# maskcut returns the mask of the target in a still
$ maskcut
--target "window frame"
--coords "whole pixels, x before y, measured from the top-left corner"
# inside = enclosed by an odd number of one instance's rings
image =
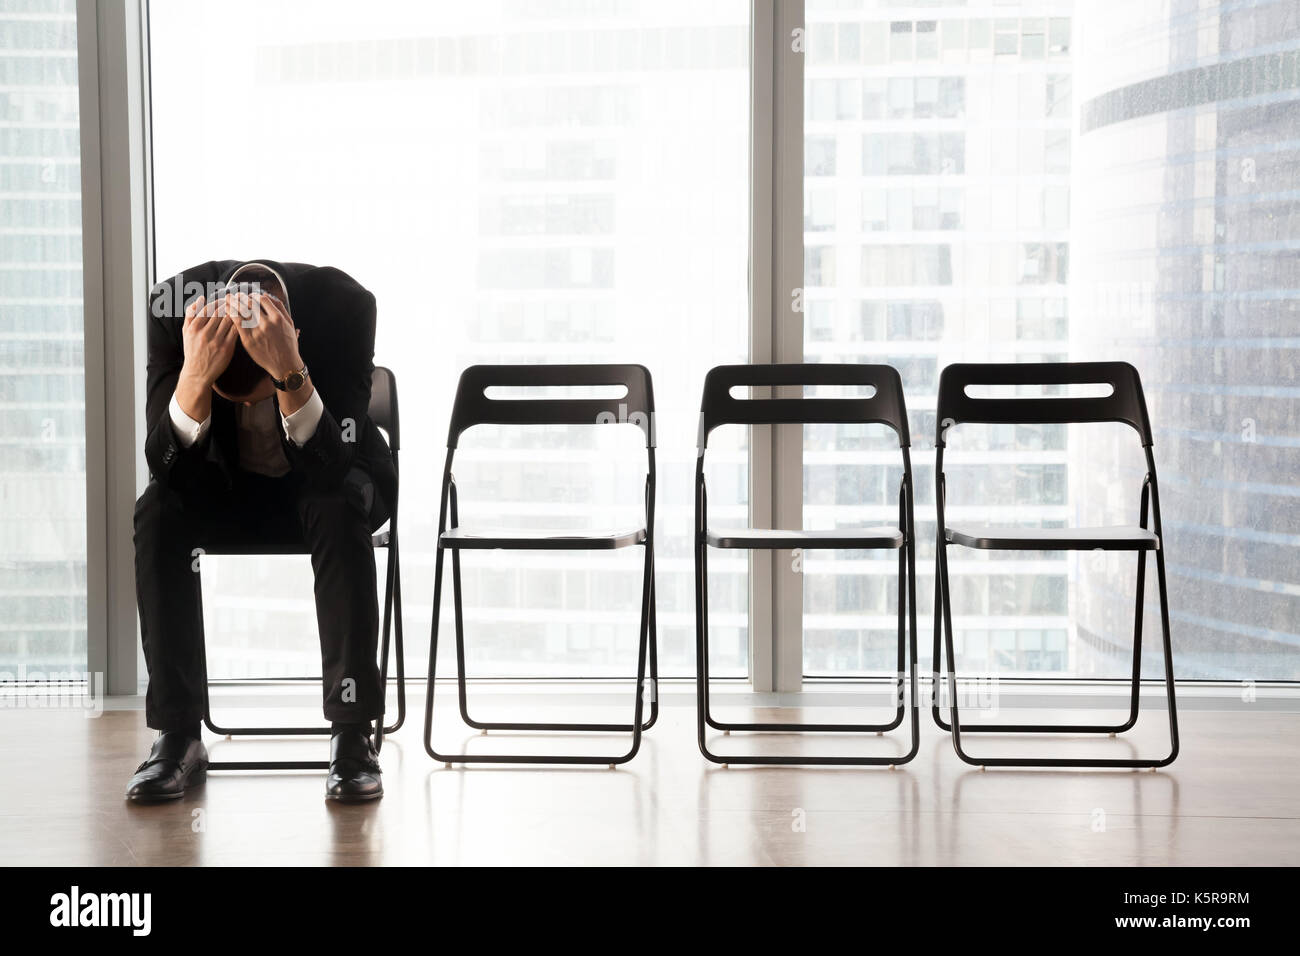
[[[89,689],[95,694],[130,695],[140,693],[142,664],[135,601],[133,531],[134,502],[142,489],[140,475],[148,476],[137,424],[143,420],[144,390],[136,387],[136,370],[144,368],[144,329],[152,244],[148,158],[147,42],[140,0],[124,0],[119,4],[100,4],[93,0],[76,0],[81,156],[86,435],[87,670],[98,686]]]

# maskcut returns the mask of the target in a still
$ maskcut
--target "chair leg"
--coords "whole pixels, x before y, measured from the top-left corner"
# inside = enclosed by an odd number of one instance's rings
[[[454,622],[456,641],[458,703],[462,720],[467,724],[478,729],[485,729],[472,722],[468,712],[467,693],[466,650],[465,652],[463,609],[459,550],[452,549],[451,554]]]
[[[380,638],[380,686],[384,701],[384,707],[379,718],[374,723],[374,744],[377,753],[382,751],[383,740],[386,730],[383,719],[386,709],[387,679],[394,594],[393,567],[393,553],[390,547],[386,564],[383,611]]]
[[[650,716],[642,728],[643,732],[652,728],[658,720],[660,704],[659,695],[659,678],[657,644],[657,591],[652,559],[651,584],[649,602],[649,662],[651,697],[650,704]]]
[[[900,573],[908,581],[900,583],[899,635],[900,649],[905,643],[911,648],[912,670],[910,679],[912,723],[910,750],[903,755],[882,757],[825,756],[819,757],[778,755],[756,756],[734,756],[717,754],[709,749],[706,737],[706,726],[714,725],[708,715],[708,657],[707,586],[703,583],[707,575],[707,545],[701,542],[697,546],[697,725],[699,749],[706,759],[718,764],[774,766],[899,766],[912,760],[919,750],[919,718],[915,669],[916,643],[915,610],[911,610],[912,623],[909,641],[904,605],[914,602],[914,583],[907,564],[900,559]],[[889,725],[806,723],[744,723],[722,724],[722,728],[746,731],[806,732],[876,732],[896,728],[902,721],[905,708],[900,701],[897,715]],[[912,602],[903,601],[906,585],[912,596]],[[901,696],[903,680],[900,674],[897,685]]]
[[[213,733],[224,736],[242,735],[259,736],[290,736],[327,735],[331,733],[331,728],[269,728],[263,727],[225,728],[215,723],[210,714],[210,698],[207,691],[206,667],[205,666],[204,683],[205,693],[203,722]],[[263,770],[286,771],[308,771],[329,770],[329,761],[235,761],[209,760],[208,771],[250,771]]]
[[[936,546],[936,558],[934,578],[933,640],[932,651],[931,684],[932,695],[931,706],[932,719],[936,725],[946,732],[951,732],[951,726],[942,717],[940,709],[941,694],[944,687],[941,649],[943,610],[942,604],[944,583],[938,555],[942,553],[945,545],[941,526]],[[948,687],[949,694],[955,693],[955,689]]]
[[[919,750],[919,721],[916,672],[916,635],[914,531],[910,517],[910,490],[906,482],[900,490],[899,519],[906,538],[899,556],[898,659],[899,671],[895,686],[898,703],[894,719],[886,724],[782,723],[732,723],[716,721],[711,715],[709,698],[708,637],[707,542],[699,535],[696,544],[697,690],[697,724],[699,749],[706,759],[719,764],[865,766],[895,766],[911,761]],[[724,756],[713,753],[707,746],[706,726],[727,730],[806,733],[813,732],[882,733],[896,728],[902,723],[905,713],[903,694],[905,646],[910,648],[911,665],[909,682],[912,718],[912,746],[906,754],[896,757],[862,757]],[[707,511],[704,518],[699,524],[707,526]],[[910,629],[905,625],[910,614]]]
[[[385,586],[385,603],[382,623],[380,660],[381,686],[386,691],[390,622],[396,637],[398,685],[398,717],[395,723],[387,727],[383,726],[382,717],[375,721],[374,741],[377,753],[382,749],[384,735],[400,728],[405,718],[405,699],[400,587],[400,565],[395,532],[390,539],[387,580]],[[332,727],[225,727],[217,724],[211,714],[206,665],[206,641],[201,646],[203,665],[204,705],[203,722],[212,733],[223,736],[329,736],[332,732]],[[208,770],[328,770],[329,761],[210,761]]]
[[[702,541],[697,546],[697,573],[698,615],[702,622],[702,654],[697,673],[702,675],[702,688],[700,695],[702,702],[702,713],[704,722],[715,730],[722,731],[729,729],[716,722],[712,716],[710,699],[711,685],[711,677],[709,667],[709,637],[711,633],[709,622],[709,600],[708,547],[707,542]]]
[[[1163,541],[1162,534],[1160,544],[1156,554],[1158,589],[1161,610],[1164,665],[1169,727],[1171,747],[1168,756],[1156,766],[1168,766],[1178,757],[1180,746],[1175,695],[1175,684],[1172,659],[1172,650]]]
[[[969,734],[1071,734],[1122,734],[1138,723],[1138,710],[1141,687],[1141,629],[1143,625],[1143,599],[1147,585],[1147,551],[1138,551],[1138,595],[1134,612],[1134,654],[1128,703],[1128,717],[1125,722],[1114,724],[1081,723],[1067,724],[1041,724],[995,723],[968,724],[961,729]],[[935,704],[931,710],[936,722],[945,731],[952,732],[953,726],[941,717],[939,709],[939,630],[940,578],[943,578],[944,619],[948,628],[952,628],[952,614],[948,603],[952,597],[948,581],[948,545],[940,541],[935,573]],[[1139,519],[1141,527],[1147,527],[1150,484],[1144,484]],[[949,681],[948,692],[950,697],[956,696],[957,688]]]
[[[200,636],[200,655],[203,669],[202,676],[204,692],[204,702],[203,722],[213,733],[224,736],[242,735],[265,736],[298,736],[330,733],[330,728],[226,728],[216,724],[211,715],[209,684],[206,663],[206,634]],[[286,771],[307,771],[328,770],[329,761],[229,761],[211,760],[208,766],[208,771],[252,771],[263,770]]]
[[[392,724],[385,726],[382,717],[376,721],[374,740],[376,752],[381,752],[384,737],[399,730],[405,721],[405,688],[404,655],[400,585],[400,559],[396,535],[390,537],[388,567],[385,589],[385,603],[381,655],[381,686],[386,697],[389,655],[389,638],[392,633],[396,660],[397,682],[397,718]]]
[[[908,587],[908,647],[909,665],[907,669],[911,716],[911,746],[908,761],[917,755],[920,747],[919,676],[918,671],[918,620],[916,590],[916,537],[913,507],[913,491],[909,483],[908,497],[906,554]]]
[[[429,671],[426,699],[425,749],[430,756],[449,765],[453,763],[559,764],[566,765],[618,765],[632,760],[639,750],[643,727],[644,694],[647,660],[650,655],[652,607],[654,594],[653,545],[647,541],[643,581],[639,633],[636,691],[632,724],[566,724],[552,723],[470,724],[480,728],[509,730],[630,732],[632,736],[630,750],[619,755],[489,754],[442,754],[432,744],[433,703],[436,684],[436,660],[441,598],[444,547],[439,545],[436,559],[433,619],[431,631]],[[461,696],[461,715],[465,717],[465,693],[463,623],[457,568],[458,557],[453,549],[453,597],[458,630],[457,651],[458,683]]]
[[[542,722],[479,721],[469,715],[466,671],[463,664],[458,669],[458,683],[461,717],[467,726],[483,731],[592,732],[608,733],[631,732],[631,725],[624,723]],[[659,707],[658,694],[657,623],[656,619],[653,568],[653,554],[647,554],[651,565],[651,591],[649,600],[650,630],[649,656],[652,694],[649,719],[640,728],[648,732],[657,720]],[[457,568],[457,552],[453,551],[453,600],[460,606],[461,590]],[[457,641],[460,660],[464,660],[463,622],[458,612],[457,617],[458,636]]]
[[[896,695],[900,700],[893,718],[889,722],[868,724],[846,723],[751,722],[722,721],[712,714],[708,684],[707,657],[708,614],[707,609],[707,545],[702,545],[704,556],[704,581],[703,585],[705,633],[705,687],[703,697],[703,711],[705,723],[714,730],[727,732],[795,732],[856,733],[885,733],[900,727],[905,715],[905,709],[901,701],[903,686],[902,671],[906,638],[903,623],[903,609],[902,592],[904,584],[902,572],[903,558],[900,549],[900,584],[898,663],[900,676],[896,680]]]
[[[385,733],[394,733],[402,727],[405,721],[406,709],[404,643],[401,591],[400,556],[395,557],[394,589],[394,628],[396,663],[398,716],[394,723],[385,728]],[[394,539],[393,544],[395,553],[398,548]]]
[[[708,709],[707,697],[709,680],[707,665],[708,655],[708,645],[707,600],[704,563],[704,544],[698,533],[694,546],[695,593],[696,601],[696,689],[697,743],[703,755],[711,760],[706,741],[706,728]]]
[[[1175,693],[1172,665],[1172,652],[1162,550],[1156,552],[1160,594],[1165,663],[1165,681],[1170,718],[1171,752],[1167,757],[1159,759],[1126,758],[1013,758],[972,756],[962,748],[961,734],[967,731],[1017,733],[1082,733],[1119,732],[1116,728],[1093,725],[1025,725],[1003,724],[965,727],[961,725],[956,690],[955,656],[946,555],[946,548],[940,548],[940,572],[944,581],[943,608],[945,643],[949,669],[948,684],[952,691],[950,702],[952,739],[956,753],[966,763],[982,767],[1101,768],[1152,769],[1167,766],[1176,758],[1178,751]],[[1135,639],[1134,685],[1130,721],[1120,729],[1127,729],[1135,722],[1140,673],[1140,641]],[[1137,578],[1140,585],[1144,583],[1145,562],[1139,557]],[[1143,591],[1139,585],[1137,623],[1140,628]]]

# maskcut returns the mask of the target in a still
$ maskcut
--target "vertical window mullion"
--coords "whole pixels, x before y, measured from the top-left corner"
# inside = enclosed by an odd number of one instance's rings
[[[803,355],[803,319],[799,297],[803,268],[803,55],[801,47],[804,3],[755,0],[753,12],[751,127],[751,362],[800,362]],[[790,551],[757,551],[751,555],[750,593],[751,679],[756,691],[798,691],[802,676],[802,576],[794,571]],[[751,439],[751,521],[754,526],[799,528],[802,521],[802,428],[796,425],[754,427]]]

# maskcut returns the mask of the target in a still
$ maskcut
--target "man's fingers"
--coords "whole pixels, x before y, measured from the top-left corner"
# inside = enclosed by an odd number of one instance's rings
[[[184,327],[188,328],[196,315],[202,308],[205,300],[203,296],[199,295],[196,299],[191,302],[186,308],[184,318]]]
[[[241,325],[249,324],[254,314],[252,308],[251,301],[243,291],[232,292],[228,299],[226,315],[232,321]]]
[[[185,327],[196,331],[201,330],[207,319],[205,313],[208,304],[203,296],[199,296],[186,310],[186,314]]]
[[[276,298],[268,294],[259,293],[256,297],[256,303],[260,311],[273,322],[290,321],[287,315]]]
[[[196,313],[193,320],[193,328],[196,330],[201,330],[207,326],[212,318],[216,314],[222,300],[219,298],[205,303]]]
[[[239,337],[240,332],[238,320],[230,319],[223,323],[220,340],[223,347],[231,346]]]

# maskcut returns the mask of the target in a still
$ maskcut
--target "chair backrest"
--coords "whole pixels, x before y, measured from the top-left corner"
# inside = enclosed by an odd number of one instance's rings
[[[910,447],[910,436],[901,379],[896,369],[885,365],[847,364],[753,364],[718,366],[709,371],[704,382],[699,443],[701,451],[706,447],[711,430],[725,424],[883,424],[893,429],[898,435],[900,447]],[[868,397],[822,398],[734,398],[731,389],[738,386],[759,387],[806,386],[872,386],[875,392]]]
[[[1152,444],[1151,428],[1139,374],[1131,364],[1124,362],[1087,362],[1083,363],[959,363],[945,367],[940,376],[937,406],[937,447],[944,447],[946,428],[963,423],[1010,424],[1055,424],[1112,422],[1128,424],[1138,432],[1145,447]],[[1102,396],[1021,397],[973,397],[966,392],[969,386],[1080,385],[1103,384],[1111,386],[1111,394]]]
[[[395,452],[400,449],[400,422],[397,389],[394,373],[386,367],[376,365],[372,374],[372,387],[368,414],[371,420],[387,434],[390,448]]]
[[[448,448],[456,449],[460,435],[466,430],[479,424],[518,425],[542,424],[571,425],[626,423],[642,428],[648,449],[654,445],[653,419],[654,405],[651,375],[644,366],[632,364],[573,364],[569,365],[477,365],[466,368],[460,377],[450,423]],[[500,398],[487,396],[490,388],[606,387],[623,386],[625,394],[615,397],[561,398]]]

